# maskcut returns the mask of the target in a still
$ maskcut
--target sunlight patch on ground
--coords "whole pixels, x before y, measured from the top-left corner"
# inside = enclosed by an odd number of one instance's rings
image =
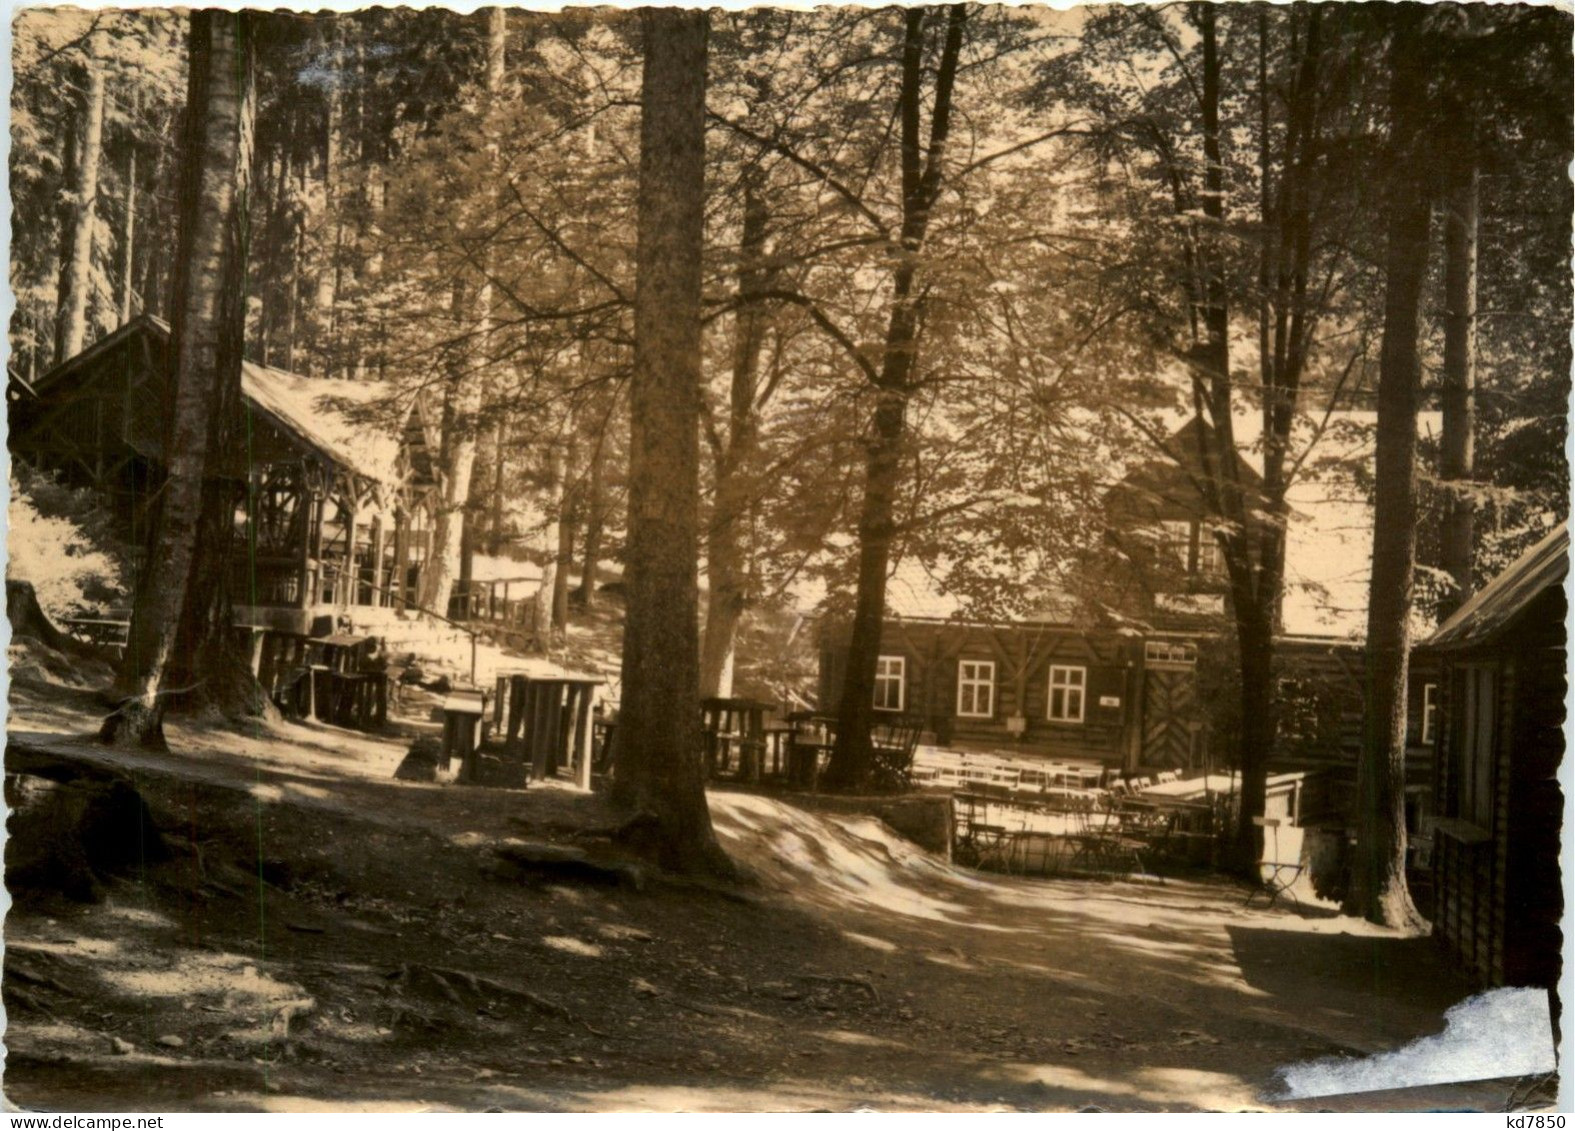
[[[852,931],[844,930],[842,933],[845,938],[860,945],[876,950],[889,953],[894,952],[898,949],[896,944],[884,939]]]
[[[542,943],[546,946],[559,951],[580,956],[597,958],[602,957],[604,953],[601,947],[595,944],[571,937],[561,936],[549,936],[542,939]]]
[[[1197,1108],[1223,1110],[1255,1105],[1255,1099],[1243,1080],[1230,1074],[1202,1070],[1175,1068],[1143,1068],[1100,1075],[1069,1065],[1016,1063],[985,1070],[985,1076],[1024,1085],[1036,1085],[1045,1090],[1045,1099],[1058,1106],[1075,1106],[1089,1103],[1124,1110],[1136,1104],[1167,1108]]]
[[[1555,1061],[1547,991],[1530,988],[1501,988],[1468,998],[1445,1012],[1445,1032],[1415,1041],[1399,1049],[1358,1060],[1322,1060],[1290,1066],[1279,1071],[1284,1098],[1293,1099],[1507,1077],[1538,1075],[1554,1071]]]
[[[44,953],[68,956],[107,958],[115,955],[123,948],[120,940],[83,937],[78,939],[6,940],[6,947],[19,953]]]
[[[958,1110],[961,1105],[940,1101],[930,1096],[898,1092],[873,1092],[857,1086],[844,1090],[829,1082],[807,1081],[786,1081],[759,1083],[675,1085],[634,1085],[551,1096],[570,1110],[585,1112],[708,1112],[929,1111]],[[500,1106],[541,1111],[542,1093],[520,1092],[517,1104],[510,1104],[503,1094],[495,1094]]]
[[[105,1038],[88,1030],[65,1021],[56,1020],[39,1023],[31,1023],[26,1026],[27,1039],[38,1044],[66,1044],[85,1049],[104,1043]],[[13,1033],[10,1039],[14,1040],[16,1034]]]
[[[158,913],[143,908],[120,905],[111,905],[105,908],[105,913],[111,917],[140,926],[152,928],[168,928],[174,925],[168,918]]]
[[[885,1038],[878,1037],[870,1034],[838,1029],[839,1030],[821,1030],[811,1034],[821,1039],[832,1043],[868,1047],[879,1047],[899,1049],[909,1047],[903,1043]]]
[[[101,970],[101,976],[114,987],[129,993],[157,997],[210,994],[222,996],[226,1003],[240,1008],[247,1004],[298,999],[303,995],[300,988],[276,980],[258,971],[257,966],[236,955],[209,955],[185,953],[177,965],[159,969]]]
[[[475,1110],[417,1100],[401,1101],[378,1101],[360,1100],[336,1101],[304,1096],[234,1092],[214,1092],[213,1096],[225,1098],[234,1106],[244,1110],[271,1113],[409,1113],[426,1112],[443,1113]]]
[[[771,799],[742,794],[718,793],[711,798],[713,820],[726,848],[769,882],[812,898],[892,912],[937,922],[957,923],[984,930],[1009,931],[1013,929],[980,921],[964,905],[921,889],[920,883],[962,891],[976,889],[980,883],[898,837],[874,818],[830,816],[809,813]]]

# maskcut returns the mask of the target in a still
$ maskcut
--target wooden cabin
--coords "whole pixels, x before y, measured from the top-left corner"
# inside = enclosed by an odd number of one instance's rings
[[[386,384],[308,378],[248,362],[243,363],[241,419],[226,473],[236,486],[236,549],[231,591],[238,624],[308,634],[351,606],[401,610],[411,606],[431,542],[433,470],[421,414],[391,405]],[[144,314],[29,384],[12,375],[9,384],[10,448],[14,457],[102,495],[132,545],[142,545],[162,472],[164,439],[169,433],[166,359],[170,328],[158,319]]]
[[[1164,450],[1132,462],[1104,499],[1103,543],[1077,571],[1083,591],[1078,597],[1044,594],[1038,615],[989,623],[971,619],[914,563],[905,563],[889,582],[875,692],[875,710],[916,714],[937,744],[965,748],[1006,749],[1047,758],[1090,758],[1123,770],[1201,770],[1226,766],[1234,742],[1229,729],[1236,693],[1236,662],[1225,566],[1207,504],[1193,470],[1207,429],[1190,420],[1171,433]],[[1282,613],[1287,627],[1275,645],[1279,739],[1268,763],[1275,772],[1316,771],[1318,802],[1310,811],[1342,827],[1354,804],[1356,763],[1362,740],[1365,651],[1352,634],[1365,626],[1365,615],[1348,609],[1351,556],[1370,550],[1369,509],[1353,502],[1349,483],[1335,482],[1298,494],[1292,516],[1292,566],[1306,566],[1294,579],[1303,583]],[[1407,767],[1407,815],[1411,829],[1420,831],[1431,813],[1433,724],[1439,688],[1428,659],[1414,660]],[[841,693],[849,627],[829,620],[821,631],[820,703],[832,707]],[[1262,478],[1246,459],[1239,459],[1238,476],[1254,507]],[[1332,575],[1307,577],[1315,551],[1333,546],[1316,564]],[[1246,416],[1237,422],[1238,441],[1248,436]]]
[[[1563,757],[1567,667],[1565,579],[1569,569],[1569,532],[1561,525],[1456,611],[1426,643],[1439,662],[1436,791],[1440,814],[1433,835],[1434,934],[1466,969],[1486,985],[1555,987],[1561,972],[1563,892],[1559,852],[1564,806],[1557,775]]]

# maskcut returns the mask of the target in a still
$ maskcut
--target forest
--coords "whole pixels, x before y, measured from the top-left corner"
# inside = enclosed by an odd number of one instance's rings
[[[1422,922],[1407,889],[1404,795],[1408,669],[1415,644],[1568,516],[1572,83],[1569,12],[1534,4],[1173,4],[1048,9],[969,4],[896,8],[571,10],[366,8],[343,12],[32,8],[15,17],[12,94],[10,400],[139,317],[169,332],[162,483],[141,529],[127,634],[100,740],[123,752],[161,747],[166,713],[230,730],[275,711],[231,631],[251,529],[235,520],[250,479],[225,462],[252,441],[239,422],[244,364],[361,389],[347,411],[359,426],[396,438],[422,421],[431,482],[429,548],[409,606],[447,616],[471,591],[481,558],[528,562],[540,579],[524,613],[531,653],[549,655],[569,637],[571,616],[615,597],[622,608],[612,803],[647,853],[670,873],[738,878],[708,812],[701,699],[732,696],[749,626],[774,613],[847,626],[846,661],[822,788],[858,797],[875,781],[889,579],[919,569],[968,621],[1006,623],[1062,600],[1078,623],[1119,624],[1104,500],[1135,458],[1171,458],[1209,510],[1194,560],[1217,561],[1224,600],[1212,630],[1229,645],[1234,726],[1226,759],[1241,784],[1225,867],[1254,876],[1263,854],[1268,758],[1278,739],[1283,608],[1300,575],[1287,550],[1297,484],[1339,463],[1373,513],[1365,610],[1364,716],[1349,913],[1398,929]],[[1170,437],[1189,420],[1197,438],[1178,458]]]

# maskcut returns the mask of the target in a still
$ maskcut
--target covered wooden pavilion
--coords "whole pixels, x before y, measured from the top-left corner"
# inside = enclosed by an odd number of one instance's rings
[[[421,571],[430,553],[435,477],[431,453],[436,436],[420,409],[382,383],[309,378],[247,361],[243,365],[238,443],[227,455],[224,471],[236,486],[236,549],[231,589],[238,623],[307,634],[346,605],[413,608]],[[104,498],[132,545],[142,545],[160,483],[170,400],[167,393],[169,326],[160,319],[144,314],[25,386],[12,381],[8,398],[11,454],[73,486],[90,488]]]

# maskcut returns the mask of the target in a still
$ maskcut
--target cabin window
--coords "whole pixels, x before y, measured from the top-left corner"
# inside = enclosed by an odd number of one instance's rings
[[[880,656],[877,661],[874,691],[874,709],[884,711],[903,711],[905,702],[905,658],[897,656]]]
[[[1160,523],[1161,533],[1161,559],[1184,574],[1192,572],[1192,550],[1193,524],[1183,520],[1167,520]]]
[[[1195,572],[1198,576],[1208,580],[1221,580],[1227,577],[1227,571],[1223,549],[1214,530],[1204,527],[1200,533],[1198,548],[1198,564]]]
[[[1431,747],[1434,741],[1437,710],[1437,698],[1438,684],[1426,682],[1423,686],[1420,743]]]
[[[1460,705],[1458,715],[1453,711],[1451,773],[1454,783],[1454,815],[1490,832],[1493,826],[1493,763],[1495,751],[1496,708],[1496,672],[1487,666],[1465,666],[1456,676],[1459,693],[1451,699]]]
[[[959,665],[957,713],[959,717],[982,718],[993,717],[994,711],[995,665],[993,661],[962,660]]]
[[[1163,663],[1195,665],[1197,658],[1196,644],[1188,642],[1157,640],[1145,641],[1145,661],[1149,663]]]
[[[1085,696],[1087,681],[1087,670],[1083,667],[1054,665],[1050,668],[1048,718],[1052,721],[1080,723],[1084,721]]]

